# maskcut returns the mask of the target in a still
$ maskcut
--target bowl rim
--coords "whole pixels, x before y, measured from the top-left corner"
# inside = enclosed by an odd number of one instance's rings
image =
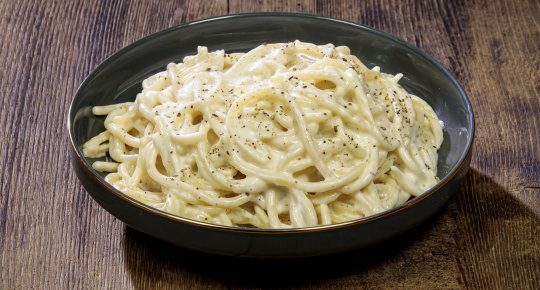
[[[454,75],[430,55],[419,48],[391,34],[360,24],[335,18],[303,13],[269,12],[259,12],[257,13],[244,13],[224,15],[197,20],[173,26],[145,36],[118,50],[97,65],[79,86],[71,101],[68,113],[67,125],[70,149],[86,173],[104,188],[124,201],[140,209],[171,221],[183,223],[187,226],[192,226],[235,233],[264,234],[295,234],[336,230],[360,225],[390,216],[415,205],[432,195],[451,181],[464,165],[472,152],[472,146],[475,136],[475,121],[474,112],[470,100]],[[457,89],[465,104],[470,120],[468,124],[468,142],[458,161],[440,181],[428,190],[398,206],[373,215],[349,221],[334,224],[309,227],[278,229],[268,229],[227,226],[207,223],[183,217],[154,208],[132,198],[115,188],[101,177],[84,158],[80,149],[75,145],[72,119],[75,120],[74,102],[92,79],[107,66],[128,51],[148,41],[177,30],[182,30],[194,25],[223,20],[257,17],[270,16],[276,17],[309,19],[332,22],[362,30],[390,40],[413,51],[439,69],[452,83]]]

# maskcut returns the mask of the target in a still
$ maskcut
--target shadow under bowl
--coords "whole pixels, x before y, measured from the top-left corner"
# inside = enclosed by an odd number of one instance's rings
[[[334,19],[310,15],[278,13],[259,13],[218,17],[180,25],[148,36],[130,45],[111,56],[95,69],[81,85],[72,102],[68,122],[72,162],[78,177],[88,192],[102,207],[132,228],[182,247],[215,254],[250,257],[300,257],[321,255],[341,252],[370,245],[400,234],[430,217],[448,201],[468,170],[474,134],[474,119],[470,102],[455,78],[441,65],[419,49],[393,36],[361,25]],[[91,112],[92,107],[134,100],[137,93],[141,91],[142,80],[164,69],[168,63],[181,61],[185,55],[194,55],[198,46],[207,46],[210,51],[223,49],[229,52],[245,52],[263,43],[288,42],[298,40],[319,44],[333,43],[337,46],[345,45],[369,67],[380,66],[382,71],[391,74],[404,73],[401,83],[408,91],[422,98],[433,107],[439,118],[443,123],[444,141],[439,151],[438,172],[441,181],[430,190],[393,209],[361,219],[333,225],[294,229],[263,229],[228,227],[199,222],[166,213],[141,203],[127,196],[113,187],[104,180],[104,174],[95,171],[91,166],[91,161],[83,156],[81,148],[85,142],[103,130],[103,118],[94,116]]]

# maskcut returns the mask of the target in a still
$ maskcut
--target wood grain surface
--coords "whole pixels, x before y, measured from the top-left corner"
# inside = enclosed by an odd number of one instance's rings
[[[270,1],[227,0],[213,1],[110,1],[102,0],[66,1],[0,1],[0,289],[225,289],[274,287],[312,289],[385,289],[408,288],[437,289],[540,289],[540,3],[536,1],[398,1],[332,1],[328,0]],[[373,247],[335,256],[297,260],[259,261],[215,257],[178,249],[128,228],[97,205],[80,185],[68,160],[66,119],[70,102],[78,86],[96,65],[119,49],[142,37],[177,24],[217,15],[256,11],[295,11],[335,17],[367,25],[396,35],[426,51],[455,73],[470,97],[476,114],[477,133],[471,171],[451,202],[428,222],[401,236]]]

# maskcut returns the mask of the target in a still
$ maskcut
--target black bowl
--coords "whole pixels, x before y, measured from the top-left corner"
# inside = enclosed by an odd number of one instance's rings
[[[101,206],[130,227],[185,248],[224,255],[258,257],[289,257],[321,255],[344,251],[369,245],[402,233],[430,217],[447,202],[468,170],[474,133],[474,119],[471,105],[462,88],[451,74],[437,62],[417,48],[391,35],[353,23],[311,15],[271,13],[267,14],[245,14],[219,17],[181,25],[148,36],[124,48],[106,60],[91,73],[78,90],[71,105],[68,122],[73,166],[84,187]],[[379,65],[383,72],[394,74],[401,72],[405,76],[400,82],[406,89],[427,101],[433,108],[443,123],[444,141],[439,152],[438,173],[441,181],[427,192],[393,209],[365,218],[338,224],[308,228],[271,230],[220,226],[191,220],[160,211],[132,199],[105,182],[102,174],[95,171],[81,152],[82,144],[103,130],[103,119],[91,115],[91,107],[133,100],[141,88],[142,80],[159,71],[163,71],[168,63],[181,61],[184,56],[195,54],[197,46],[203,45],[212,50],[224,49],[228,52],[248,51],[262,43],[285,42],[297,40],[319,44],[347,45],[368,67]]]

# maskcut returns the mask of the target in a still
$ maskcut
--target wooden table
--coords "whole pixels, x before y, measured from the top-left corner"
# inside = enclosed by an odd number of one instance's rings
[[[306,288],[426,288],[494,288],[540,289],[540,4],[536,1],[374,1],[249,1],[245,0],[193,1],[18,1],[1,0],[0,5],[0,271],[0,289],[58,288],[65,289],[114,289],[233,288],[275,286]],[[231,13],[257,11],[296,11],[336,17],[367,25],[396,35],[423,49],[455,73],[470,97],[477,117],[477,132],[471,170],[457,194],[443,210],[427,222],[404,235],[371,248],[335,256],[287,261],[257,261],[215,257],[181,250],[127,228],[94,202],[80,185],[69,163],[66,122],[68,107],[78,86],[94,67],[117,50],[142,37],[171,26],[197,19]]]

